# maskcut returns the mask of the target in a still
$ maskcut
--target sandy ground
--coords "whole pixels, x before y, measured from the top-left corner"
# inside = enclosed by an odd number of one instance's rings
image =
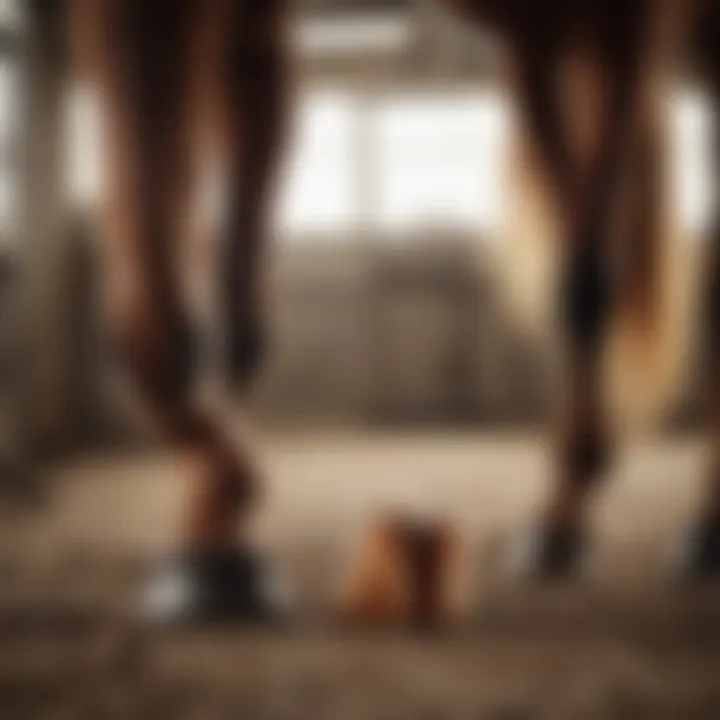
[[[223,629],[152,633],[137,627],[130,612],[149,560],[171,545],[183,468],[161,455],[87,459],[56,471],[48,480],[51,496],[44,508],[27,518],[4,512],[0,561],[0,718],[282,718],[395,720],[405,718],[720,718],[720,588],[682,586],[672,581],[670,568],[673,546],[691,520],[700,499],[703,460],[700,446],[691,442],[638,446],[622,455],[611,479],[598,493],[590,513],[594,547],[587,576],[580,581],[549,587],[528,586],[507,574],[504,559],[544,495],[548,470],[542,443],[529,439],[427,433],[410,436],[306,437],[265,438],[259,451],[267,478],[267,500],[257,519],[256,536],[296,587],[306,612],[290,630]],[[355,544],[375,512],[390,505],[446,514],[458,525],[467,546],[464,570],[471,610],[461,627],[436,635],[350,632],[333,622],[334,601]]]

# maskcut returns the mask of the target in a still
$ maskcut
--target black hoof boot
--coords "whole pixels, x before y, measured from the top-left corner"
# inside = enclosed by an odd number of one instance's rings
[[[720,579],[720,521],[702,523],[684,539],[680,553],[678,573],[682,579],[691,580],[707,580]]]
[[[199,551],[179,556],[162,568],[153,580],[141,608],[141,616],[147,621],[158,625],[215,622],[281,623],[291,612],[289,593],[277,581],[257,556],[246,550],[229,548],[221,551]]]
[[[581,575],[585,569],[586,540],[581,529],[556,526],[538,529],[526,534],[522,539],[511,558],[511,568],[515,574],[533,580],[556,580],[569,579]]]

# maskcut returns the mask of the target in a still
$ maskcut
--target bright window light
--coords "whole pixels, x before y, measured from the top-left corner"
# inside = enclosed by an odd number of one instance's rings
[[[350,90],[322,89],[300,94],[293,118],[294,129],[283,166],[277,209],[277,228],[288,241],[321,235],[338,242],[353,238],[362,204],[368,226],[390,237],[410,237],[414,231],[445,229],[476,233],[490,237],[499,229],[506,211],[504,185],[513,114],[508,96],[499,91],[383,95],[370,105]],[[673,197],[683,227],[694,235],[707,227],[714,209],[711,141],[713,116],[708,99],[699,93],[683,91],[671,101],[671,177]],[[94,205],[99,195],[102,175],[96,98],[79,88],[70,95],[67,109],[68,189],[74,202],[88,207]],[[13,133],[15,103],[6,101],[12,93],[12,74],[0,63],[0,149]],[[365,102],[365,112],[360,113],[361,102]]]
[[[355,218],[355,195],[353,185],[353,175],[355,168],[353,153],[353,137],[354,103],[352,95],[343,92],[319,91],[309,94],[301,100],[295,116],[295,134],[283,173],[283,184],[279,207],[280,229],[291,239],[307,234],[333,234],[339,239],[346,238]]]
[[[66,175],[67,189],[72,203],[80,207],[90,207],[97,203],[102,188],[101,184],[103,178],[100,147],[100,123],[98,101],[96,95],[83,86],[77,85],[70,91],[65,108],[65,117]]]
[[[476,231],[492,230],[500,225],[503,197],[500,178],[505,159],[509,112],[508,104],[500,93],[489,91],[464,95],[432,95],[388,101],[377,113],[379,206],[377,219],[382,230],[393,233],[428,227],[439,227]]]
[[[681,227],[693,236],[703,236],[703,232],[708,229],[714,211],[713,198],[713,173],[712,130],[714,119],[708,98],[698,92],[684,91],[674,97],[672,102],[671,147],[672,195],[677,208]]]

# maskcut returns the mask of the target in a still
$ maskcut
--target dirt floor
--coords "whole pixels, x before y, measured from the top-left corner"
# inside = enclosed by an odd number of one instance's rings
[[[257,536],[296,587],[306,612],[296,626],[285,630],[218,628],[154,633],[136,626],[131,612],[149,562],[170,546],[183,468],[163,457],[92,458],[58,470],[47,480],[52,492],[45,506],[28,517],[4,509],[0,563],[0,718],[199,718],[373,720],[464,718],[720,718],[720,587],[685,587],[671,580],[672,549],[690,522],[699,501],[703,458],[695,443],[644,445],[626,453],[592,505],[593,553],[582,581],[549,587],[528,586],[507,573],[507,550],[528,526],[546,485],[547,465],[542,443],[527,439],[426,434],[412,436],[268,438],[260,443],[269,495],[256,527]],[[371,517],[389,504],[452,516],[467,543],[466,578],[472,610],[461,627],[434,635],[349,631],[333,621],[334,602],[354,547]]]

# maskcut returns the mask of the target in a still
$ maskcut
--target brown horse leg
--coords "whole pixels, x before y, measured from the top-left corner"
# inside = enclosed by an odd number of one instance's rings
[[[707,263],[706,292],[709,374],[710,465],[706,500],[697,530],[691,542],[687,556],[683,558],[685,572],[697,576],[720,576],[720,215],[715,207],[716,215],[710,241],[709,258]],[[704,21],[701,37],[715,108],[720,106],[720,12],[715,5],[712,9],[708,3],[709,12]],[[715,125],[713,138],[714,146],[713,151],[716,173],[720,167],[720,129]]]
[[[261,361],[265,348],[263,308],[264,277],[262,259],[270,222],[269,211],[274,195],[273,188],[285,120],[286,44],[284,36],[286,0],[241,0],[230,5],[224,31],[225,35],[220,62],[220,99],[228,172],[229,189],[220,266],[221,311],[224,315],[225,335],[225,373],[232,386],[239,386],[251,380]]]
[[[720,576],[720,225],[713,230],[712,245],[707,266],[707,297],[709,384],[709,438],[710,446],[708,476],[705,502],[697,528],[689,542],[685,555],[682,559],[682,572],[694,576]]]
[[[534,142],[534,149],[545,171],[545,175],[550,191],[549,195],[557,211],[562,214],[566,213],[573,199],[573,188],[578,176],[568,130],[568,124],[563,112],[559,83],[559,73],[562,47],[556,38],[521,37],[515,57],[515,83],[519,103],[520,117],[529,136]]]
[[[239,514],[248,508],[254,490],[249,462],[237,456],[218,426],[198,409],[192,400],[189,367],[184,355],[189,334],[180,291],[179,250],[189,185],[188,91],[188,61],[202,0],[107,0],[95,4],[98,59],[96,70],[101,94],[108,154],[108,205],[111,297],[116,331],[128,366],[137,385],[178,453],[186,456],[195,486],[189,496],[182,527],[182,570],[202,591],[191,596],[204,607],[181,607],[190,597],[166,598],[171,605],[159,609],[170,613],[190,611],[256,612],[257,601],[247,597],[259,591],[251,587],[257,574],[247,574],[250,564],[246,554],[235,550]]]
[[[566,171],[553,158],[558,156],[559,145],[548,145],[548,135],[536,118],[548,117],[541,112],[534,120],[536,134],[545,147],[546,161],[555,163],[556,181],[567,216],[568,241],[565,247],[561,283],[561,322],[567,341],[566,366],[566,402],[559,440],[558,476],[531,559],[533,571],[543,574],[566,574],[575,568],[581,548],[584,501],[593,480],[603,471],[607,458],[606,441],[602,407],[601,356],[613,298],[610,263],[609,222],[631,134],[635,127],[642,49],[641,34],[645,20],[642,3],[619,4],[607,8],[607,15],[597,25],[597,38],[606,91],[603,116],[591,161],[583,174],[584,183],[566,183]]]

